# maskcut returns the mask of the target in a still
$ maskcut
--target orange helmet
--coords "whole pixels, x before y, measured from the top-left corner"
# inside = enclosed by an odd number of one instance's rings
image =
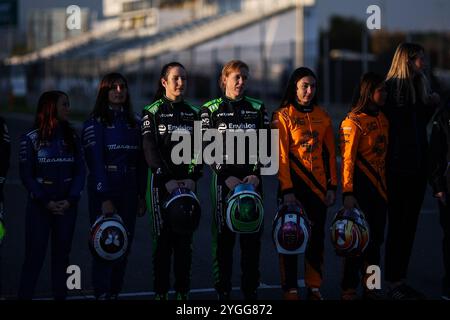
[[[335,215],[331,228],[331,239],[337,255],[346,257],[357,256],[361,255],[365,250],[369,242],[369,227],[364,215],[363,212],[356,208],[350,210],[342,208]]]

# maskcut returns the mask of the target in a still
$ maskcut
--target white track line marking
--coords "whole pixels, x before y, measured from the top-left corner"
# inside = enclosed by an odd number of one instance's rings
[[[155,292],[151,291],[145,292],[139,292],[123,293],[119,294],[119,298],[139,297],[154,296]],[[96,298],[92,295],[80,295],[76,296],[68,296],[66,300],[93,300]],[[214,293],[216,292],[215,288],[202,288],[198,289],[194,289],[190,290],[190,294],[209,293]],[[264,283],[260,283],[259,289],[281,289],[281,285],[269,285]],[[302,288],[305,287],[304,279],[298,279],[298,286]],[[42,301],[53,300],[52,298],[38,298],[33,300]],[[239,291],[241,287],[233,287],[231,291]],[[169,294],[173,294],[176,292],[172,290],[173,291],[169,291]]]

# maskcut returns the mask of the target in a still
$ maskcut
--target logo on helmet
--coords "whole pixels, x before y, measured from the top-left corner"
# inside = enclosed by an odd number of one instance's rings
[[[96,257],[106,261],[115,261],[121,259],[126,253],[128,249],[128,232],[119,215],[115,214],[110,216],[105,215],[101,215],[94,224],[91,229],[91,234],[89,242],[90,249]]]
[[[278,252],[282,254],[301,254],[305,252],[310,236],[310,223],[303,208],[299,206],[287,206],[283,205],[278,210],[273,222],[272,238]]]
[[[355,208],[348,210],[343,208],[336,213],[331,228],[331,239],[337,255],[346,257],[359,256],[365,251],[369,242],[369,227],[362,211]]]

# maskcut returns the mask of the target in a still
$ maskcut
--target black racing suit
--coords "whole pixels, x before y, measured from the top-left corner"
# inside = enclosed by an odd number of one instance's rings
[[[192,235],[182,235],[174,233],[165,222],[163,205],[169,195],[165,185],[168,181],[173,180],[191,179],[197,181],[201,175],[201,166],[196,164],[197,156],[194,152],[193,144],[194,122],[199,120],[199,109],[185,101],[174,102],[164,97],[144,108],[142,123],[143,146],[146,160],[149,168],[149,174],[147,188],[147,207],[151,213],[153,230],[153,254],[154,276],[154,289],[157,295],[165,295],[169,291],[170,285],[171,256],[173,251],[174,257],[175,289],[178,293],[187,294],[190,288],[190,275],[192,256]],[[176,164],[171,160],[171,151],[180,141],[171,141],[172,133],[178,129],[183,129],[189,131],[191,138],[191,146],[190,163]],[[201,133],[199,124],[199,135]]]
[[[450,201],[450,173],[448,169],[450,162],[450,102],[448,105],[437,113],[433,121],[432,132],[430,142],[430,153],[429,165],[430,181],[433,191],[433,196],[443,191],[445,195],[445,203],[438,200],[440,212],[440,221],[444,235],[442,248],[443,252],[444,271],[443,286],[444,295],[450,293]]]
[[[424,104],[418,93],[414,104],[405,89],[398,90],[395,78],[386,82],[388,96],[385,105],[382,109],[389,122],[389,142],[386,160],[386,170],[388,198],[388,227],[385,256],[385,279],[392,283],[406,279],[407,271],[415,235],[419,215],[425,194],[427,181],[427,159],[428,147],[426,127],[434,112],[434,106]],[[415,77],[414,84],[417,94],[420,85]]]
[[[11,147],[10,144],[10,138],[6,124],[0,116],[0,218],[3,222],[4,208],[4,199],[3,188],[5,181],[7,172],[9,168],[9,163]],[[0,257],[0,297],[2,293],[1,276],[1,254]]]
[[[247,141],[245,150],[237,150],[236,142],[233,151],[236,158],[238,152],[245,156],[245,164],[239,164],[239,159],[235,159],[234,164],[219,163],[215,162],[210,165],[213,171],[212,191],[213,215],[212,235],[213,239],[213,270],[215,286],[219,296],[224,294],[228,296],[232,288],[231,280],[233,261],[233,251],[235,240],[235,235],[226,225],[226,198],[230,191],[224,182],[228,177],[234,176],[241,180],[250,175],[256,175],[260,181],[257,191],[262,193],[262,182],[260,172],[261,165],[257,156],[251,151],[249,144],[257,144]],[[233,101],[223,97],[209,101],[202,107],[201,114],[203,135],[209,129],[216,129],[223,135],[223,160],[231,161],[230,152],[227,148],[225,131],[229,129],[269,129],[269,122],[263,102],[244,96],[242,99]],[[255,297],[260,279],[259,263],[262,227],[258,233],[240,234],[241,262],[241,289],[245,297],[249,299]],[[204,146],[204,160],[207,155],[208,142]],[[259,151],[259,142],[256,147]],[[202,139],[206,140],[204,135]]]

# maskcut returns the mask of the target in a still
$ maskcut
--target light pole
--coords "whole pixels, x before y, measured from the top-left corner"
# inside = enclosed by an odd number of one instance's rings
[[[304,8],[303,1],[301,0],[296,0],[296,39],[295,44],[296,42],[295,52],[296,50],[295,59],[295,63],[296,67],[303,66],[304,64]]]

